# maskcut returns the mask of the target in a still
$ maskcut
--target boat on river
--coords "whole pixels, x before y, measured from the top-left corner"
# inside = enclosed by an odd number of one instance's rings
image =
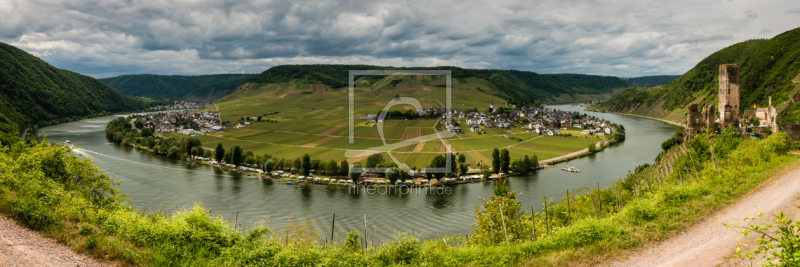
[[[73,143],[69,140],[66,140],[65,143],[67,147],[71,148],[73,147]]]
[[[569,167],[562,168],[562,170],[569,172],[578,173],[581,171],[573,166],[571,166]]]

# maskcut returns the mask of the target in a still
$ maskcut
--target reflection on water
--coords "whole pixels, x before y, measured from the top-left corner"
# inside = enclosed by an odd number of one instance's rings
[[[201,165],[190,165],[178,160],[170,160],[150,153],[116,145],[105,140],[104,130],[106,123],[118,116],[109,116],[45,127],[38,132],[48,136],[49,142],[62,142],[70,140],[82,149],[77,150],[114,178],[121,181],[120,190],[132,198],[132,203],[140,210],[147,206],[157,207],[161,204],[170,209],[188,208],[199,202],[207,209],[232,221],[238,208],[240,212],[239,223],[267,219],[274,225],[281,225],[283,220],[292,216],[316,221],[316,229],[329,233],[331,216],[335,211],[337,229],[346,232],[355,229],[363,229],[363,216],[366,215],[370,225],[376,226],[376,239],[389,238],[399,231],[412,232],[424,238],[470,232],[473,219],[473,206],[480,204],[479,198],[489,198],[495,182],[482,182],[452,187],[450,195],[424,194],[350,194],[348,188],[336,186],[288,185],[280,181],[263,181],[255,177],[224,171]],[[584,112],[624,125],[627,133],[626,141],[597,154],[547,168],[527,176],[509,178],[509,188],[523,194],[518,199],[526,207],[532,203],[537,210],[542,206],[538,196],[554,197],[558,202],[567,188],[574,189],[584,186],[595,186],[598,181],[601,187],[608,187],[636,165],[650,162],[660,152],[660,143],[672,136],[677,127],[642,118],[603,113]],[[582,173],[567,173],[560,170],[563,166],[576,166]],[[584,111],[566,106],[549,106],[557,108]],[[346,235],[341,234],[336,240],[343,239]]]

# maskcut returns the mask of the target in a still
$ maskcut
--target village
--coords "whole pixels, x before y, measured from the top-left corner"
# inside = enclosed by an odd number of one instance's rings
[[[156,106],[149,108],[152,110],[171,110],[192,109],[204,109],[210,106],[212,104],[208,103],[191,102],[183,101],[174,101],[173,105],[164,105]]]
[[[203,133],[219,131],[230,128],[230,125],[221,125],[218,112],[210,111],[201,113],[180,112],[164,113],[150,114],[137,117],[131,123],[136,124],[138,129],[141,122],[141,129],[147,128],[152,129],[157,134],[164,133],[179,133],[191,136],[197,136]]]

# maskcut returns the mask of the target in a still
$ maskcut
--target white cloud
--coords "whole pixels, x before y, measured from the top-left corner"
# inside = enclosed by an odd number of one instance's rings
[[[652,1],[619,0],[611,1],[417,1],[408,2],[355,0],[263,1],[71,1],[42,0],[38,1],[0,0],[0,40],[19,47],[57,66],[97,77],[136,73],[193,74],[240,72],[257,73],[277,64],[344,63],[402,66],[454,65],[479,68],[510,68],[547,73],[583,73],[624,76],[683,73],[709,54],[733,43],[791,29],[799,25],[785,25],[800,10],[783,8],[793,3],[787,0],[758,4],[742,1],[722,3],[710,0]]]

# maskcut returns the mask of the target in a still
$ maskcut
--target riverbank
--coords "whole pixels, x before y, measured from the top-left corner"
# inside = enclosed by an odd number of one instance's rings
[[[72,188],[47,176],[37,175],[39,168],[20,168],[19,164],[37,166],[62,157],[70,167],[66,177],[82,176],[89,181],[94,180],[82,168],[93,168],[90,163],[80,163],[66,154],[58,154],[63,150],[45,145],[7,154],[0,154],[0,163],[10,167],[3,169],[5,179],[0,196],[0,209],[14,218],[52,235],[64,237],[71,246],[108,259],[134,265],[302,265],[323,262],[339,265],[382,266],[396,264],[449,266],[573,265],[578,261],[605,261],[617,253],[668,237],[721,205],[746,193],[772,174],[775,169],[796,161],[797,157],[781,154],[788,145],[780,142],[781,132],[762,140],[715,138],[713,142],[741,142],[732,152],[717,155],[721,166],[736,166],[718,170],[709,158],[701,157],[698,162],[684,162],[690,166],[698,166],[691,178],[683,177],[678,169],[653,181],[622,179],[608,189],[580,191],[568,198],[569,202],[549,205],[535,214],[536,241],[530,241],[530,231],[531,213],[524,212],[515,217],[507,213],[502,225],[499,216],[490,216],[495,222],[491,236],[484,232],[489,225],[462,232],[469,235],[446,236],[425,241],[403,234],[382,245],[364,240],[363,249],[343,244],[360,244],[344,241],[346,233],[339,232],[333,242],[323,239],[328,233],[312,231],[308,222],[287,222],[283,228],[268,228],[260,223],[233,227],[219,217],[213,217],[201,206],[173,212],[138,212],[124,206],[116,206],[113,195],[93,200],[83,196],[81,187]],[[503,244],[504,224],[511,227],[506,233],[513,242]],[[363,237],[372,237],[371,230],[359,233]],[[43,203],[37,202],[42,194],[50,197]],[[759,155],[745,160],[740,155]],[[65,190],[72,193],[57,193],[50,190]],[[367,222],[367,229],[377,224]],[[683,166],[679,160],[672,166]]]
[[[659,118],[654,117],[646,116],[630,113],[609,112],[608,113],[623,115],[638,117],[654,120],[659,121],[676,126],[683,127],[685,128],[686,126],[685,124],[677,122]],[[599,112],[603,112],[605,113],[607,111],[602,111],[592,106],[587,106],[586,109],[592,108],[594,111]]]

